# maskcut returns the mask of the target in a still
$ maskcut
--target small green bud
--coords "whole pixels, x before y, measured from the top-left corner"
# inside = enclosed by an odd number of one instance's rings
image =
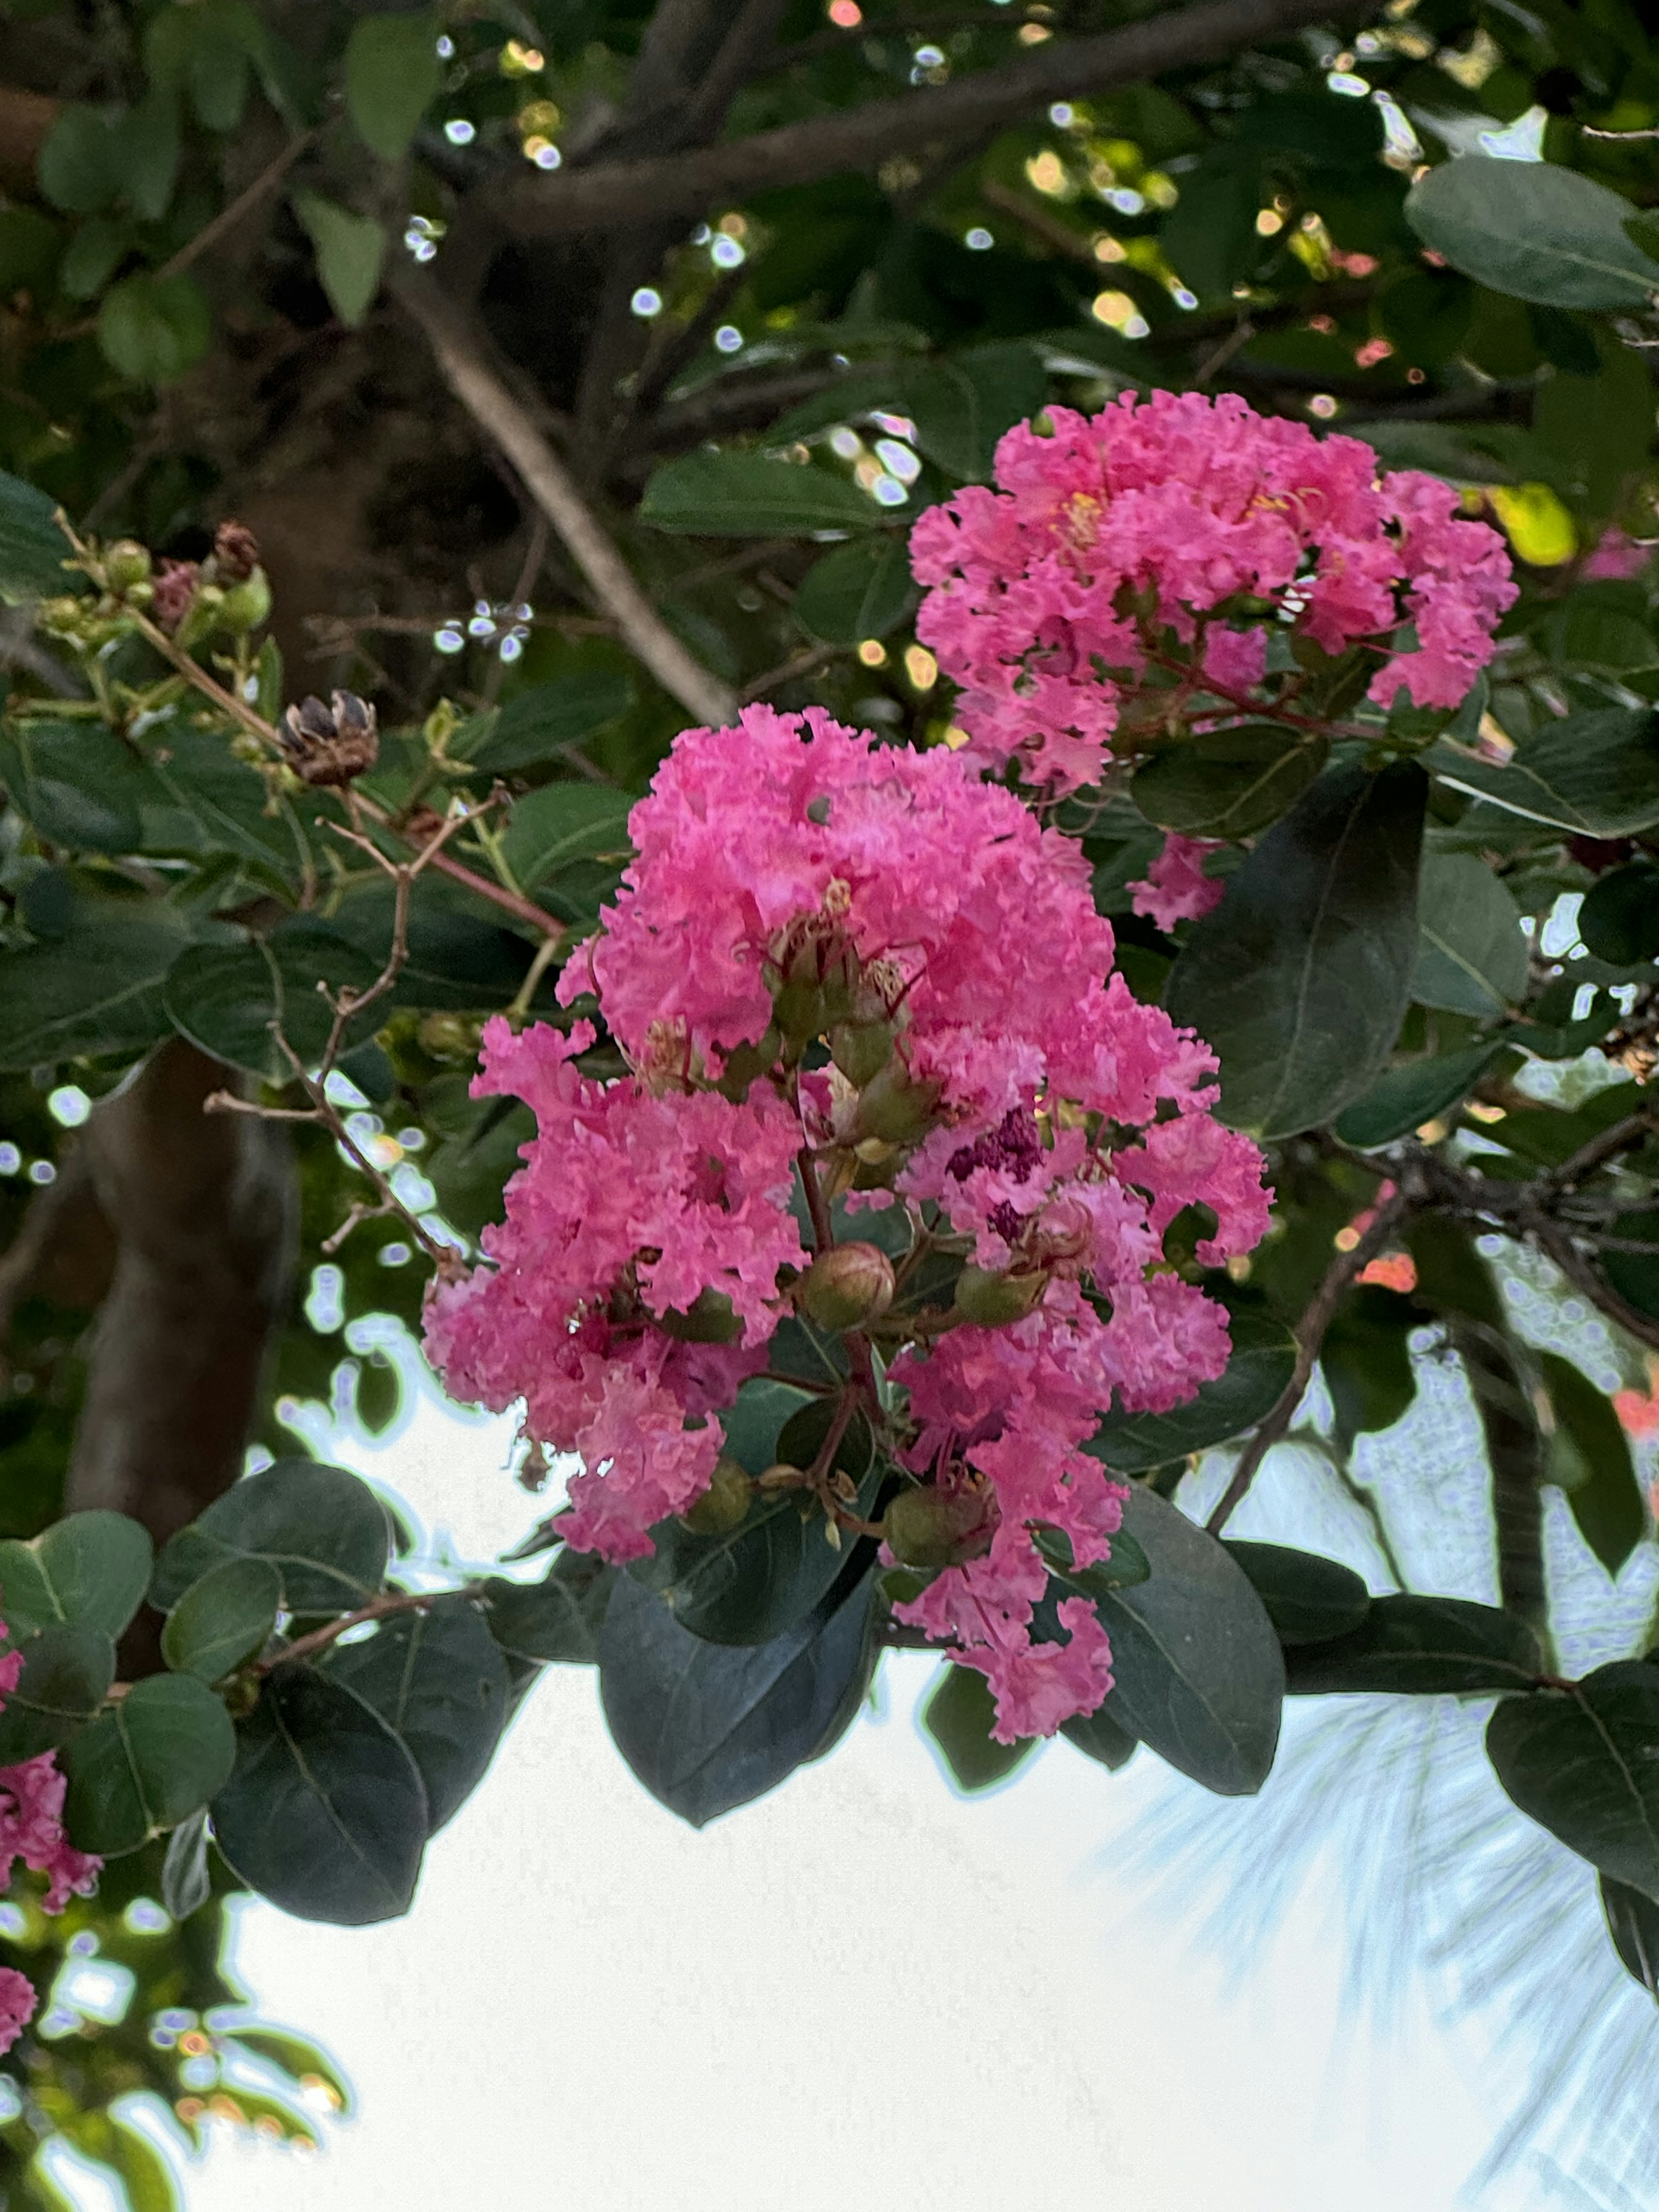
[[[884,1020],[871,1023],[848,1022],[835,1025],[829,1033],[830,1053],[836,1066],[856,1088],[862,1089],[886,1067],[891,1057],[896,1033],[891,1023]]]
[[[659,1317],[659,1325],[665,1334],[681,1342],[724,1344],[734,1341],[743,1333],[744,1322],[735,1313],[728,1295],[710,1288],[702,1290],[690,1309],[684,1312],[671,1310]]]
[[[114,542],[106,549],[103,557],[104,572],[111,592],[124,596],[135,586],[149,581],[152,573],[152,560],[149,550],[135,540],[125,539]]]
[[[897,1560],[913,1567],[941,1567],[955,1564],[977,1548],[967,1541],[980,1529],[985,1515],[981,1499],[970,1494],[946,1496],[933,1489],[918,1489],[902,1492],[888,1505],[882,1527],[885,1541]]]
[[[716,1089],[725,1097],[737,1103],[743,1103],[752,1084],[775,1066],[782,1048],[782,1039],[777,1026],[771,1026],[757,1043],[743,1042],[728,1053]]]
[[[746,1516],[755,1486],[750,1475],[735,1459],[724,1455],[717,1461],[708,1490],[680,1516],[687,1527],[700,1535],[721,1535],[738,1527]]]
[[[427,1015],[421,1022],[416,1035],[422,1049],[439,1059],[471,1058],[477,1049],[479,1040],[479,1024],[453,1012],[434,1012]]]
[[[250,575],[225,591],[216,614],[219,626],[238,634],[257,629],[269,619],[272,605],[270,587],[263,568],[256,567]]]
[[[983,1327],[1006,1326],[1022,1319],[1036,1307],[1047,1288],[1048,1276],[1039,1271],[1012,1275],[969,1265],[963,1268],[956,1287],[956,1306],[968,1322]]]
[[[854,1241],[836,1246],[818,1255],[793,1289],[796,1304],[820,1327],[831,1330],[857,1328],[878,1316],[891,1303],[895,1288],[894,1273],[889,1257],[872,1243]]]
[[[858,1131],[861,1137],[874,1137],[895,1145],[915,1142],[927,1131],[939,1095],[937,1085],[918,1084],[911,1081],[901,1060],[891,1060],[862,1089],[858,1110]]]

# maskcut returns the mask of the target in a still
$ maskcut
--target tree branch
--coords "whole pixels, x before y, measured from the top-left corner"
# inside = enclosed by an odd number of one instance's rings
[[[1091,38],[1055,41],[1007,66],[688,153],[573,167],[556,179],[514,179],[480,189],[475,204],[520,239],[623,227],[646,219],[693,215],[714,202],[876,163],[944,137],[1001,125],[1059,97],[1107,91],[1182,66],[1219,59],[1257,41],[1279,38],[1347,10],[1328,0],[1206,0]]]
[[[506,456],[574,558],[625,643],[669,693],[701,720],[718,724],[729,720],[737,704],[731,690],[696,661],[657,614],[571,477],[487,358],[466,319],[429,280],[410,270],[392,280],[393,293],[428,339],[441,372],[458,399]]]

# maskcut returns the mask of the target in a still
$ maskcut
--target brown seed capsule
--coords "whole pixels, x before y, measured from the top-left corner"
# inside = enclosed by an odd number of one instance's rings
[[[258,539],[248,527],[231,519],[220,524],[216,532],[212,557],[216,580],[226,585],[234,585],[250,577],[259,562],[260,554]]]
[[[375,709],[352,693],[336,690],[330,707],[313,696],[287,709],[276,733],[288,763],[306,783],[321,787],[343,787],[374,765],[379,754]]]
[[[894,1296],[895,1279],[890,1260],[877,1246],[863,1241],[840,1244],[817,1255],[793,1290],[797,1304],[819,1327],[833,1330],[857,1328],[885,1312]]]

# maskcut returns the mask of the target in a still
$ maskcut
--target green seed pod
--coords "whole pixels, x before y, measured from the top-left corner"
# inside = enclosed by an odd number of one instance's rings
[[[239,635],[258,627],[268,620],[273,605],[270,585],[263,569],[257,567],[250,575],[226,591],[217,611],[218,625]]]
[[[479,1024],[452,1012],[433,1012],[422,1018],[416,1035],[422,1049],[439,1059],[470,1058],[478,1048]]]
[[[903,1492],[889,1504],[883,1523],[884,1537],[894,1557],[905,1565],[918,1567],[942,1567],[956,1563],[964,1554],[964,1541],[980,1528],[984,1515],[981,1500],[970,1495],[947,1497],[933,1490],[914,1490]]]
[[[893,1144],[912,1143],[924,1134],[930,1122],[939,1095],[936,1085],[912,1083],[901,1061],[894,1059],[863,1087],[859,1104],[858,1129],[860,1137],[875,1137]]]
[[[895,1036],[893,1025],[884,1019],[875,1023],[844,1023],[834,1026],[828,1034],[832,1061],[847,1079],[860,1091],[887,1066],[892,1054]]]
[[[135,586],[148,581],[152,574],[152,560],[149,550],[133,539],[117,540],[106,549],[103,558],[104,571],[111,592],[123,596]]]
[[[964,1267],[956,1287],[956,1306],[968,1322],[984,1327],[1006,1326],[1022,1319],[1035,1309],[1045,1291],[1048,1278],[1041,1272],[1012,1275],[970,1265]]]
[[[702,1535],[722,1535],[738,1527],[746,1516],[754,1490],[753,1480],[738,1462],[724,1455],[716,1463],[708,1490],[680,1516],[689,1528]]]
[[[884,1313],[894,1296],[895,1279],[890,1261],[877,1246],[865,1242],[849,1242],[818,1255],[793,1289],[797,1304],[820,1327],[831,1330],[857,1328]]]
[[[743,1333],[744,1322],[735,1313],[729,1297],[725,1293],[707,1287],[700,1292],[691,1308],[684,1312],[671,1310],[659,1317],[659,1325],[665,1334],[681,1342],[722,1344],[732,1342]]]

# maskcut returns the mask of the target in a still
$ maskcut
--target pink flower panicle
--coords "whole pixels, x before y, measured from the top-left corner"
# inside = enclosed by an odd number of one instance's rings
[[[1224,895],[1224,883],[1205,875],[1202,866],[1209,853],[1219,849],[1222,841],[1191,838],[1170,833],[1149,868],[1147,878],[1128,884],[1134,913],[1152,919],[1161,930],[1170,931],[1179,921],[1199,918],[1213,909]]]
[[[72,1893],[88,1894],[93,1890],[102,1861],[76,1850],[68,1841],[61,1821],[66,1781],[49,1752],[20,1765],[0,1769],[0,1893],[9,1887],[17,1863],[48,1877],[44,1910],[60,1911]],[[34,2012],[34,1991],[25,1976],[0,1967],[0,2053],[9,2048]],[[4,1693],[15,1689],[23,1668],[21,1651],[0,1651],[0,1706],[3,1706]],[[5,1624],[0,1620],[0,1644],[8,1639]]]
[[[1460,518],[1455,489],[1419,471],[1378,474],[1372,448],[1351,437],[1316,437],[1308,426],[1256,414],[1241,398],[1155,392],[1142,401],[1127,393],[1094,418],[1050,407],[1051,435],[1017,424],[998,445],[995,489],[973,485],[921,516],[911,535],[914,574],[927,590],[916,631],[962,690],[955,713],[979,764],[1000,769],[1013,759],[1028,781],[1060,792],[1095,781],[1148,665],[1186,670],[1236,713],[1262,708],[1267,618],[1284,622],[1330,655],[1364,642],[1389,656],[1370,684],[1371,698],[1388,706],[1402,684],[1418,707],[1456,706],[1492,654],[1494,624],[1516,594],[1502,538],[1485,524]],[[1171,695],[1151,689],[1147,703],[1167,713]],[[1397,637],[1402,623],[1414,627],[1414,645]]]
[[[621,1561],[650,1552],[652,1526],[706,1490],[724,1438],[720,1414],[758,1369],[809,1255],[790,1201],[810,1171],[819,1205],[898,1206],[963,1250],[1010,1310],[913,1342],[896,1316],[872,1322],[910,1410],[897,1449],[916,1480],[959,1506],[964,1544],[905,1613],[988,1677],[1003,1738],[1050,1731],[1106,1694],[1110,1653],[1091,1601],[1070,1596],[1056,1610],[1064,1641],[1034,1641],[1032,1615],[1049,1582],[1034,1531],[1063,1530],[1079,1566],[1105,1558],[1126,1492],[1082,1447],[1107,1407],[1166,1410],[1225,1365],[1226,1316],[1164,1261],[1162,1231],[1176,1212],[1200,1198],[1217,1217],[1206,1263],[1248,1249],[1267,1226],[1260,1152],[1214,1120],[1214,1058],[1112,974],[1113,932],[1094,909],[1080,849],[950,751],[893,748],[812,710],[799,717],[753,707],[736,728],[684,732],[629,819],[636,854],[600,935],[564,973],[562,999],[594,995],[629,1072],[599,1082],[577,1066],[596,1031],[489,1025],[477,1091],[523,1097],[539,1122],[476,1272],[432,1293],[427,1346],[455,1393],[501,1408],[522,1399],[526,1429],[542,1445],[581,1455],[563,1528],[572,1544]]]

